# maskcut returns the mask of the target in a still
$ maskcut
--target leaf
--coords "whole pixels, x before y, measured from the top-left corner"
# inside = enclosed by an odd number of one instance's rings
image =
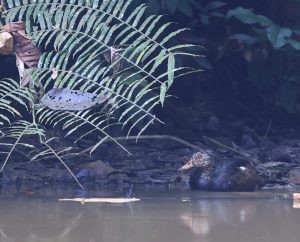
[[[174,54],[170,53],[169,52],[168,63],[168,88],[173,84],[174,78],[175,63],[175,59]]]
[[[213,1],[209,3],[205,6],[205,8],[208,12],[209,11],[217,9],[222,7],[226,5],[227,5],[227,3],[222,1]]]
[[[51,77],[54,81],[56,79],[58,75],[58,71],[54,68],[53,67]]]
[[[199,58],[196,60],[197,62],[201,67],[202,68],[209,70],[213,70],[213,68],[211,64],[207,59],[207,58],[202,57],[204,58]]]
[[[101,95],[97,96],[96,94],[91,93],[78,90],[72,90],[67,88],[63,89],[59,88],[54,88],[49,91],[42,97],[41,102],[42,105],[54,110],[62,110],[79,111],[87,109],[93,107],[95,104],[104,102],[107,99]]]
[[[166,94],[167,88],[166,84],[164,83],[163,83],[160,88],[160,102],[162,106],[163,106]]]
[[[3,55],[8,55],[13,53],[13,38],[11,34],[5,31],[1,32],[0,33],[0,54]]]
[[[300,42],[296,40],[290,39],[289,38],[286,42],[291,45],[294,49],[299,50],[300,50]]]
[[[193,17],[193,9],[189,3],[188,1],[184,0],[179,0],[179,1],[177,9],[185,15],[191,18]]]
[[[103,143],[108,139],[107,135],[106,137],[102,138],[98,143],[94,145],[90,152],[90,154],[91,156],[93,152]]]
[[[174,14],[176,10],[178,7],[178,2],[181,0],[164,0],[164,2],[168,10],[171,14]]]
[[[235,17],[239,19],[242,22],[248,24],[259,24],[265,27],[268,26],[272,25],[273,23],[271,20],[266,17],[262,15],[258,15],[254,13],[253,12],[251,9],[247,9],[240,7],[238,7],[232,10],[229,10],[227,14],[227,18]]]
[[[284,28],[277,25],[271,25],[271,26],[267,28],[267,36],[273,47],[277,49],[283,47],[287,42],[288,38],[290,38],[292,34],[292,33],[291,29],[287,28]]]

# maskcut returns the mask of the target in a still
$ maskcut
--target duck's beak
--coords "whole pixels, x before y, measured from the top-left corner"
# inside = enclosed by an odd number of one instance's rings
[[[179,168],[178,170],[181,171],[187,170],[194,167],[193,161],[191,160],[189,160],[186,164]]]

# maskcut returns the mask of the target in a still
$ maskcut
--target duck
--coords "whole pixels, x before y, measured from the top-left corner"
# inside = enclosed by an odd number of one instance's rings
[[[262,180],[254,167],[250,162],[243,160],[227,160],[219,161],[209,155],[205,152],[201,151],[196,153],[192,155],[191,159],[178,170],[182,171],[187,170],[194,168],[194,169],[190,176],[189,183],[190,187],[194,190],[209,191],[232,192],[236,192],[253,191],[259,189],[262,185]]]

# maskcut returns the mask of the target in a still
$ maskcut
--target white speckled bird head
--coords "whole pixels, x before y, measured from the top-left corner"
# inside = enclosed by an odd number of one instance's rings
[[[205,152],[201,151],[202,152],[198,152],[192,155],[191,159],[184,165],[180,168],[178,169],[181,170],[187,170],[191,168],[196,167],[203,168],[210,167],[212,163],[211,157]]]

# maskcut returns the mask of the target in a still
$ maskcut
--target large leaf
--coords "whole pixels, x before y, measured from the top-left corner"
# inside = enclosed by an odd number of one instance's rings
[[[164,0],[164,2],[167,8],[170,13],[174,14],[175,12],[178,7],[178,2],[181,0]]]
[[[239,19],[242,22],[248,24],[259,24],[265,27],[273,24],[273,22],[269,19],[266,17],[262,15],[258,15],[254,13],[253,12],[251,9],[246,9],[241,7],[237,7],[237,8],[230,10],[227,14],[227,18],[235,17]]]
[[[291,37],[292,33],[291,29],[287,28],[284,28],[277,25],[273,25],[267,28],[267,36],[274,48],[280,48],[284,46],[287,42],[287,40]]]

